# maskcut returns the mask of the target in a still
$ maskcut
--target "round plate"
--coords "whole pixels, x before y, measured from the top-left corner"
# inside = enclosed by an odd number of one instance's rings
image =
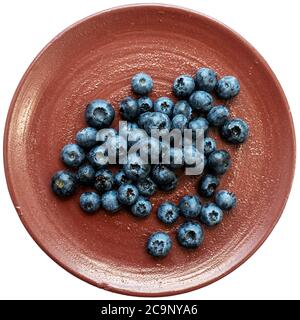
[[[19,85],[10,107],[5,130],[4,147],[5,170],[10,193],[20,218],[28,231],[42,249],[60,265],[75,275],[101,288],[131,295],[154,296],[170,295],[202,287],[228,274],[253,254],[270,233],[282,213],[291,187],[295,161],[295,141],[292,120],[285,96],[276,78],[266,63],[253,47],[237,34],[222,24],[195,12],[162,5],[139,5],[118,8],[102,12],[76,23],[59,35],[41,52],[28,69]],[[205,242],[199,249],[189,251],[180,247],[175,239],[177,225],[167,227],[159,223],[156,217],[156,205],[164,200],[178,201],[181,196],[195,193],[196,177],[181,176],[179,186],[173,193],[158,193],[152,199],[154,206],[153,214],[148,219],[138,220],[125,211],[115,214],[101,213],[89,216],[79,209],[78,201],[80,189],[73,198],[63,201],[54,196],[50,189],[49,184],[52,174],[63,167],[58,155],[62,146],[74,140],[75,133],[86,125],[84,119],[85,106],[91,100],[97,98],[108,99],[118,110],[118,102],[130,93],[130,79],[136,72],[145,71],[153,77],[155,86],[152,98],[160,96],[171,96],[171,82],[179,74],[193,74],[202,66],[213,67],[221,77],[228,74],[237,76],[241,84],[241,94],[227,103],[233,116],[244,118],[250,124],[251,132],[248,142],[240,146],[227,145],[220,141],[216,132],[212,131],[211,135],[217,137],[219,148],[225,148],[231,152],[233,163],[231,170],[222,178],[220,188],[225,188],[237,193],[238,207],[226,215],[222,224],[214,228],[205,228]],[[164,259],[154,259],[145,252],[145,242],[150,233],[159,230],[166,230],[174,240],[173,251]],[[118,116],[113,124],[117,127]]]

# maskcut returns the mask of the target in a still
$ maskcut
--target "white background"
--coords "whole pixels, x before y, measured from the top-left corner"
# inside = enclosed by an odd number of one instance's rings
[[[296,131],[299,135],[300,117],[300,56],[299,35],[300,25],[298,0],[271,1],[251,0],[177,1],[173,0],[164,2],[185,6],[212,16],[236,30],[258,49],[271,66],[282,85],[290,104],[295,124]],[[84,17],[109,7],[128,3],[127,1],[71,0],[24,1],[10,0],[0,2],[0,116],[1,148],[5,120],[10,101],[20,79],[30,63],[40,50],[58,33],[71,24]],[[44,254],[27,233],[21,223],[14,209],[7,190],[1,156],[0,187],[0,299],[127,299],[128,297],[104,291],[85,283],[65,271]],[[283,215],[273,232],[256,254],[242,266],[225,278],[203,289],[169,298],[177,299],[300,299],[300,220],[299,201],[300,181],[299,171],[296,171],[295,179],[290,197]]]

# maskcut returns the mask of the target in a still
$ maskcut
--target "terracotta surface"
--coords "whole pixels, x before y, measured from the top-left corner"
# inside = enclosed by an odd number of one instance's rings
[[[63,267],[77,276],[101,288],[132,295],[169,295],[194,289],[208,284],[227,274],[242,263],[261,245],[273,228],[282,212],[290,190],[295,162],[295,141],[291,115],[283,92],[273,73],[260,55],[241,37],[223,25],[197,13],[160,5],[140,5],[109,10],[90,17],[70,27],[58,36],[41,52],[28,69],[15,94],[8,115],[5,136],[4,155],[6,175],[11,196],[20,218],[31,235],[47,254]],[[59,159],[59,152],[63,145],[74,140],[75,133],[85,125],[83,113],[87,102],[95,98],[102,98],[111,101],[116,108],[119,100],[130,93],[130,78],[137,72],[142,70],[152,75],[155,85],[152,99],[162,95],[172,96],[170,86],[175,76],[184,73],[193,74],[201,66],[213,67],[220,75],[234,74],[239,78],[242,90],[239,96],[228,104],[233,116],[245,118],[250,125],[251,134],[247,143],[239,147],[225,145],[218,138],[218,144],[231,152],[233,163],[231,170],[222,180],[221,187],[236,192],[239,201],[237,209],[226,215],[222,224],[216,228],[206,229],[204,245],[197,250],[191,251],[181,249],[174,239],[174,247],[169,256],[162,260],[153,259],[145,251],[144,245],[148,235],[157,230],[165,230],[174,238],[177,225],[166,227],[158,222],[155,212],[147,219],[139,220],[125,211],[112,215],[103,212],[90,216],[83,214],[78,206],[79,191],[70,200],[60,201],[52,193],[48,185],[52,174],[63,166]],[[177,201],[184,194],[194,192],[195,178],[181,177],[178,189],[172,194],[159,193],[152,198],[154,206],[166,199]]]

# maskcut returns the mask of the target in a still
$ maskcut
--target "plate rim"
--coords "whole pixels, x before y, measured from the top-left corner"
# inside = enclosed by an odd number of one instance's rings
[[[186,293],[206,286],[225,277],[244,263],[258,250],[268,237],[278,222],[283,212],[290,194],[294,179],[296,162],[296,138],[293,120],[289,104],[281,85],[275,74],[262,55],[243,37],[237,32],[222,22],[210,16],[203,13],[186,7],[159,3],[141,3],[137,4],[131,4],[116,6],[97,12],[77,21],[65,28],[46,44],[36,56],[30,64],[23,75],[13,95],[7,114],[4,131],[3,140],[3,159],[6,181],[10,197],[21,221],[26,230],[39,247],[55,262],[61,267],[73,275],[82,280],[99,288],[112,292],[125,295],[141,297],[162,297],[176,295]],[[195,16],[199,16],[218,27],[226,30],[232,34],[250,50],[255,54],[260,63],[266,70],[271,77],[284,103],[284,107],[287,111],[289,123],[292,133],[291,139],[292,149],[291,161],[292,165],[290,174],[291,178],[284,194],[284,201],[276,218],[253,249],[248,252],[246,256],[239,260],[232,266],[219,275],[214,276],[200,284],[186,288],[169,291],[145,292],[119,288],[115,287],[103,282],[99,283],[70,267],[62,262],[51,253],[36,236],[30,225],[19,211],[17,198],[14,189],[12,175],[9,168],[8,161],[8,140],[10,133],[11,118],[13,113],[15,104],[23,85],[35,64],[43,54],[53,43],[67,32],[88,20],[106,13],[116,12],[128,9],[134,9],[140,7],[162,9],[169,9],[184,12]]]

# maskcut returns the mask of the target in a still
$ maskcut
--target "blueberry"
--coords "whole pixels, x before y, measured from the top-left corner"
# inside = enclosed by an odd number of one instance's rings
[[[219,207],[223,210],[229,210],[235,207],[236,205],[237,199],[235,194],[226,190],[221,190],[219,191],[218,191],[215,197],[215,201],[218,207]]]
[[[171,129],[178,129],[183,133],[185,128],[187,128],[188,120],[184,115],[180,114],[179,114],[175,116],[174,116],[171,123]]]
[[[188,127],[190,129],[192,129],[193,133],[193,137],[195,140],[197,132],[196,130],[198,130],[202,129],[204,135],[207,135],[209,129],[209,125],[208,121],[205,118],[201,117],[197,117],[199,118],[195,118],[189,122]]]
[[[199,194],[205,197],[211,197],[214,193],[219,184],[219,180],[216,176],[209,174],[205,174],[207,175],[202,176],[199,182],[198,188]]]
[[[103,167],[107,164],[108,160],[108,154],[107,149],[105,146],[101,145],[99,146],[97,146],[90,150],[87,156],[89,161],[91,164],[93,166],[98,169]]]
[[[175,105],[173,109],[173,117],[174,117],[179,114],[181,114],[185,116],[189,121],[192,115],[192,109],[188,102],[184,100],[179,100]]]
[[[153,103],[151,99],[149,97],[145,96],[144,97],[140,97],[137,101],[139,112],[139,113],[143,113],[153,111]]]
[[[199,223],[188,221],[178,227],[177,232],[177,239],[180,245],[181,245],[186,248],[196,248],[200,246],[203,241],[204,237],[204,234],[202,229]]]
[[[91,127],[86,127],[88,128],[81,129],[76,135],[76,142],[80,147],[85,148],[90,148],[94,146],[97,142],[96,140],[97,136],[97,131],[96,129]]]
[[[96,99],[98,100],[94,100],[88,104],[86,110],[85,114],[86,120],[89,126],[99,129],[107,127],[109,127],[114,119],[115,113],[114,109],[110,103],[104,100]]]
[[[216,142],[213,138],[209,137],[206,137],[204,140],[204,155],[207,156],[211,153],[216,150]]]
[[[130,153],[128,156],[127,162],[128,163],[124,164],[123,169],[127,177],[132,180],[135,181],[146,178],[149,174],[151,169],[150,165],[141,159],[138,155],[134,153]]]
[[[181,199],[179,203],[180,214],[187,218],[194,218],[198,216],[199,216],[201,209],[201,205],[199,197],[195,195],[189,196],[188,194]]]
[[[51,187],[53,192],[58,196],[62,197],[66,197],[71,195],[75,192],[76,186],[76,180],[74,175],[70,172],[63,170],[55,173],[52,178],[51,183]]]
[[[158,207],[157,214],[157,216],[159,220],[166,224],[170,224],[174,223],[177,219],[179,215],[179,208],[173,203],[168,201],[163,203]]]
[[[107,141],[108,139],[116,137],[118,134],[118,133],[115,129],[111,128],[106,128],[103,130],[99,130],[97,134],[97,142],[103,143]]]
[[[183,151],[181,148],[172,148],[174,147],[170,148],[170,162],[167,166],[171,168],[174,169],[180,168],[184,166],[184,162]]]
[[[197,71],[196,75],[195,80],[197,86],[199,90],[202,90],[208,92],[212,92],[215,87],[217,83],[217,73],[213,70],[209,68],[201,68]]]
[[[204,91],[196,91],[190,96],[189,101],[189,103],[192,108],[193,109],[197,111],[205,113],[209,112],[212,107],[213,100],[212,96],[208,93]]]
[[[157,186],[156,185],[153,180],[149,177],[146,178],[137,182],[137,187],[140,195],[141,194],[143,196],[152,196],[156,191]]]
[[[218,105],[220,106],[214,106],[209,112],[207,116],[207,119],[209,123],[213,126],[218,127],[222,126],[228,119],[230,113],[229,112],[228,108],[222,105]]]
[[[226,121],[221,130],[222,137],[229,142],[235,144],[243,143],[247,138],[249,134],[249,129],[248,124],[243,120],[238,118]]]
[[[80,205],[83,211],[90,213],[96,212],[100,207],[101,203],[101,197],[95,192],[85,192],[81,194],[80,199]]]
[[[153,86],[153,81],[151,77],[147,74],[142,72],[133,76],[132,81],[131,79],[131,84],[133,92],[139,95],[145,95],[149,94],[152,90]]]
[[[224,150],[216,150],[209,155],[208,159],[208,163],[207,163],[210,170],[217,175],[220,175],[225,173],[229,168],[231,164],[231,160],[230,156],[228,152]]]
[[[139,217],[145,217],[149,216],[152,210],[152,206],[151,202],[147,199],[143,197],[139,196],[137,200],[131,207],[131,212],[134,216]]]
[[[102,206],[105,210],[113,213],[118,211],[121,209],[121,205],[118,200],[117,193],[117,191],[113,190],[109,190],[111,191],[108,191],[103,194],[102,195],[101,200]]]
[[[159,112],[154,112],[149,114],[146,119],[143,126],[146,132],[150,135],[151,135],[151,130],[155,129],[160,130],[161,134],[166,134],[169,132],[171,125],[170,119],[167,114],[166,114]]]
[[[63,147],[63,148],[60,155],[62,160],[67,166],[72,167],[79,167],[83,162],[85,158],[85,154],[83,149],[76,144],[68,144]]]
[[[137,200],[139,195],[138,189],[134,185],[130,184],[123,184],[119,187],[118,192],[118,199],[120,203],[126,205],[130,205],[134,204]]]
[[[149,118],[153,115],[152,114],[151,112],[147,112],[143,113],[139,115],[137,123],[138,123],[139,128],[142,128],[143,129],[145,124],[148,119]]]
[[[82,184],[90,185],[94,183],[95,174],[95,170],[94,169],[91,165],[87,164],[83,164],[85,165],[80,166],[77,172],[77,174],[76,176],[78,181]]]
[[[222,211],[216,204],[212,203],[207,203],[203,205],[201,210],[200,217],[201,222],[209,226],[213,226],[218,224],[222,221],[223,217],[223,213]]]
[[[131,180],[127,178],[127,177],[124,171],[122,170],[118,171],[114,176],[114,184],[118,187],[119,187],[123,184],[131,183]]]
[[[173,102],[170,98],[166,97],[161,97],[157,99],[154,104],[154,110],[155,112],[159,112],[168,115],[170,118],[173,112],[174,103]]]
[[[101,193],[112,189],[114,183],[114,179],[113,174],[109,169],[101,169],[95,173],[95,180],[94,187],[97,188],[95,189]]]
[[[172,247],[172,241],[169,236],[169,235],[164,232],[155,232],[148,238],[147,245],[147,250],[149,254],[155,257],[165,257],[170,251]]]
[[[180,98],[185,98],[190,96],[194,90],[195,88],[195,83],[193,78],[187,75],[180,75],[180,76],[176,78],[173,84],[173,91],[176,96]]]
[[[135,120],[138,116],[139,114],[139,110],[138,105],[136,100],[130,97],[125,97],[120,103],[120,113],[123,119],[130,121],[131,121]]]
[[[228,99],[232,98],[238,94],[240,90],[240,85],[238,79],[233,76],[226,76],[221,79],[218,82],[216,86],[216,91],[218,96],[222,99]]]
[[[177,185],[178,181],[176,174],[166,166],[164,165],[154,165],[153,169],[152,170],[152,178],[154,182],[158,185],[161,190],[166,191],[170,191],[175,189]]]

